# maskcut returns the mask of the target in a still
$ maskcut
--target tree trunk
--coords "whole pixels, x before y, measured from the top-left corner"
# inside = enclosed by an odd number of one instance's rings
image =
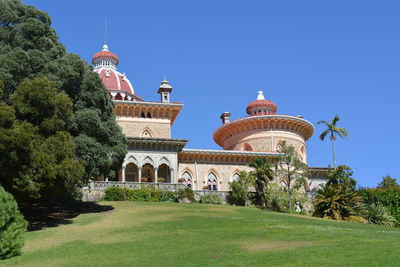
[[[290,171],[290,167],[289,164],[287,169],[288,173],[288,188],[289,204],[289,211],[291,215],[292,213],[292,204],[291,189],[291,180]]]
[[[336,167],[336,157],[335,152],[334,141],[335,140],[331,139],[332,143],[333,158],[333,160],[334,170]]]

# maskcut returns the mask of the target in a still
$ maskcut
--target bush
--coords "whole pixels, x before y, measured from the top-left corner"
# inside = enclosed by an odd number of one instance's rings
[[[385,207],[380,204],[374,204],[373,202],[373,204],[366,206],[364,215],[363,216],[369,223],[383,225],[394,227],[396,220],[392,215],[391,216]]]
[[[127,189],[123,188],[115,187],[110,187],[105,190],[105,195],[104,200],[111,201],[126,201],[127,199]]]
[[[12,195],[8,193],[0,186],[0,259],[3,259],[22,254],[21,253],[21,248],[23,245],[22,234],[26,231],[27,223],[21,214],[18,209],[17,203]]]
[[[245,188],[244,185],[236,181],[232,181],[231,185],[230,183],[231,190],[229,194],[229,198],[228,200],[230,204],[240,206],[245,206],[247,201],[248,195],[248,193]]]
[[[220,198],[215,194],[209,194],[201,196],[200,201],[200,203],[213,204],[222,204],[222,202]]]
[[[396,220],[395,225],[400,228],[400,187],[393,187],[391,188],[378,188],[362,189],[358,191],[363,200],[365,204],[370,206],[371,204],[380,205],[384,206],[389,214],[393,216]]]
[[[153,188],[130,189],[115,187],[111,187],[105,190],[105,197],[102,199],[109,201],[134,201],[155,202],[176,201],[177,197],[174,192],[165,191]]]
[[[289,212],[289,205],[288,194],[283,187],[276,183],[270,183],[267,188],[266,193],[267,197],[266,202],[266,207],[274,211],[283,212]],[[309,204],[310,201],[306,194],[302,193],[302,192],[297,190],[293,190],[292,195],[292,203],[299,202],[302,209],[302,214],[307,212],[306,208]],[[294,206],[293,209],[294,211]]]
[[[187,199],[191,201],[192,202],[196,202],[196,199],[195,199],[193,190],[190,188],[187,188],[183,189],[179,189],[177,193],[177,196],[178,200],[182,200]]]

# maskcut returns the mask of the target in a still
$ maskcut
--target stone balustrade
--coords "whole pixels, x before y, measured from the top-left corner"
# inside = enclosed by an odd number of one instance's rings
[[[98,191],[103,191],[111,187],[117,187],[131,189],[152,188],[154,188],[166,191],[177,191],[177,190],[186,188],[187,187],[183,184],[179,184],[161,183],[147,183],[131,182],[109,181],[91,181],[89,185],[89,190]]]

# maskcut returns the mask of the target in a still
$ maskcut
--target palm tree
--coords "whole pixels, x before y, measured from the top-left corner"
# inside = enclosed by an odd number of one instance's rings
[[[273,180],[273,174],[272,167],[269,163],[267,159],[268,158],[256,158],[248,164],[250,167],[254,168],[254,172],[253,173],[255,177],[256,194],[256,198],[257,204],[261,207],[265,207],[265,192],[266,186],[269,182]]]
[[[347,130],[343,128],[337,127],[336,125],[340,118],[337,114],[331,121],[329,124],[328,122],[323,120],[318,122],[317,124],[324,124],[327,128],[321,133],[319,137],[323,141],[328,134],[330,135],[330,139],[332,143],[333,159],[333,163],[335,169],[336,167],[336,158],[335,151],[334,142],[336,139],[336,135],[337,135],[342,138],[344,138],[348,136]]]

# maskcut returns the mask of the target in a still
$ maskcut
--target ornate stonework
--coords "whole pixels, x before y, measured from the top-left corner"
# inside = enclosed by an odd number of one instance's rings
[[[170,95],[173,89],[166,79],[162,81],[157,91],[160,95],[160,102],[149,102],[136,95],[132,85],[125,75],[116,71],[119,60],[106,46],[93,57],[94,71],[98,73],[104,84],[108,89],[115,106],[114,110],[117,121],[128,140],[128,152],[118,174],[118,182],[105,182],[95,186],[100,187],[106,187],[110,184],[131,188],[136,188],[142,183],[149,185],[172,185],[177,184],[187,186],[204,193],[202,190],[211,191],[228,191],[230,183],[237,177],[240,171],[252,171],[248,165],[250,161],[257,157],[267,157],[272,164],[279,154],[278,150],[283,141],[294,146],[305,163],[307,160],[306,141],[312,136],[314,129],[312,124],[300,116],[293,116],[277,114],[277,105],[271,101],[265,99],[262,90],[258,92],[257,99],[249,104],[246,109],[249,116],[232,121],[230,112],[224,112],[221,116],[223,125],[214,132],[213,137],[216,143],[221,146],[224,150],[190,149],[183,149],[188,140],[171,138],[171,128],[184,104],[170,101]],[[314,190],[323,180],[324,168],[313,168],[315,179],[311,178],[305,190]]]

